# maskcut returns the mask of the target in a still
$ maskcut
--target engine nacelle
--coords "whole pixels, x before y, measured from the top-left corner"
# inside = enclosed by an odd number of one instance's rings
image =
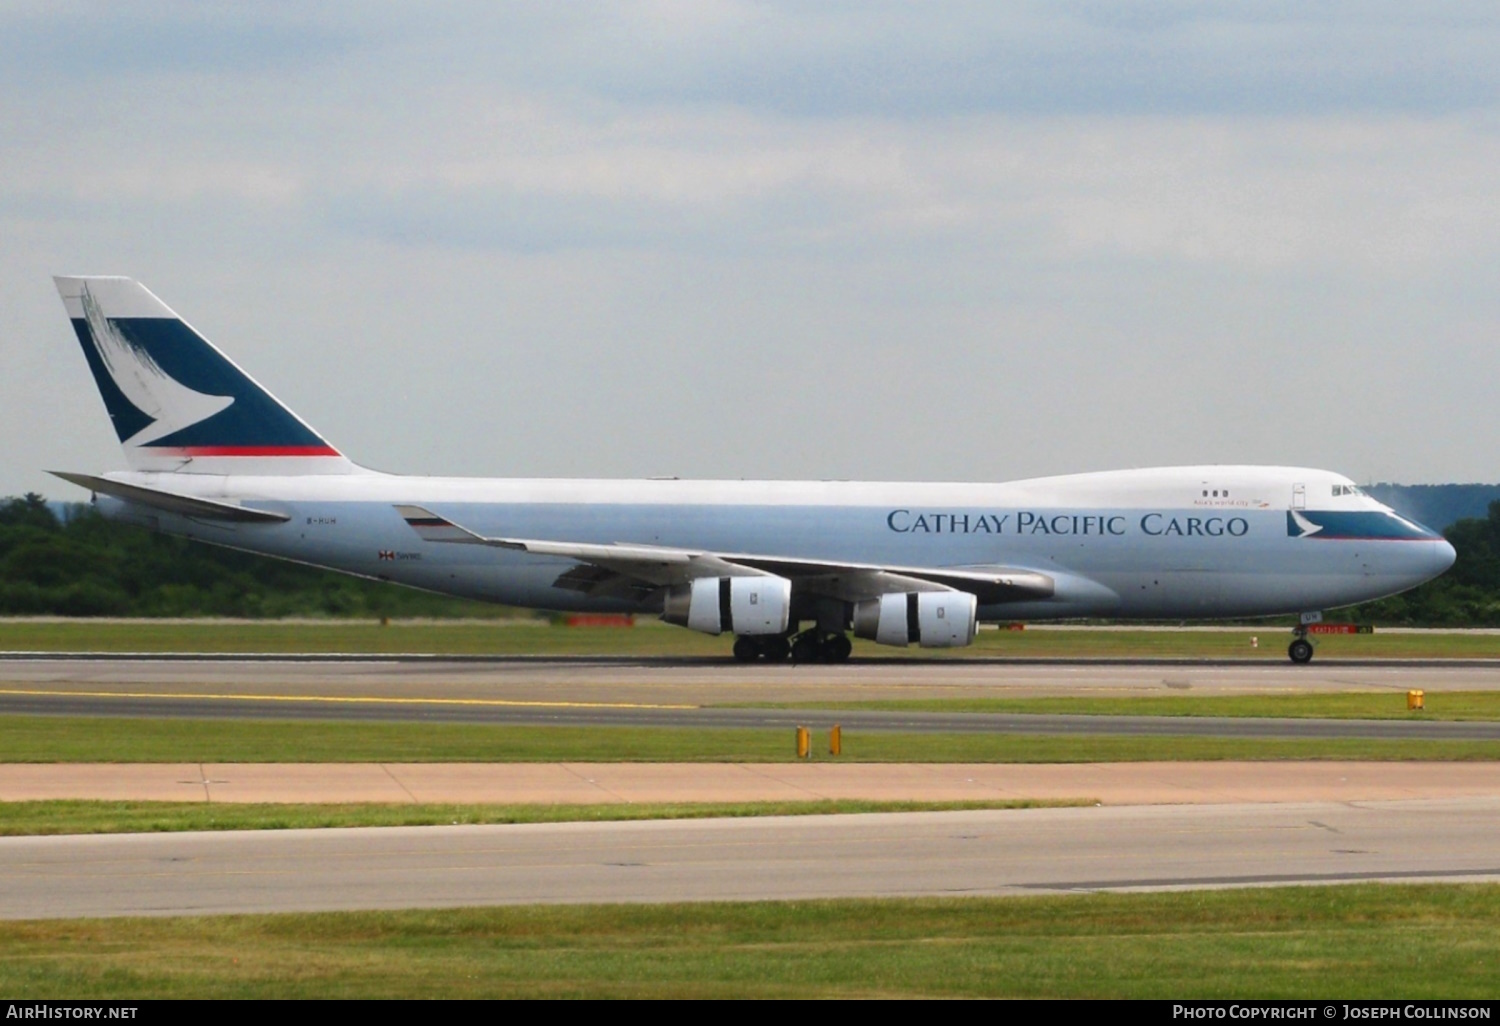
[[[900,646],[916,643],[924,647],[963,647],[973,642],[977,631],[977,598],[972,594],[955,590],[937,592],[891,593],[855,604],[853,620],[854,635],[882,644]]]
[[[697,578],[687,584],[675,586],[667,592],[662,618],[669,623],[716,635],[726,631],[741,635],[777,635],[787,632],[791,607],[791,581],[777,575]]]

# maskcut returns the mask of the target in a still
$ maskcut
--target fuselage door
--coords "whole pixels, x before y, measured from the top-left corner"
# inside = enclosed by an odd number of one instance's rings
[[[1301,483],[1295,483],[1293,487],[1291,508],[1295,510],[1302,510],[1306,508],[1306,492],[1305,485]]]

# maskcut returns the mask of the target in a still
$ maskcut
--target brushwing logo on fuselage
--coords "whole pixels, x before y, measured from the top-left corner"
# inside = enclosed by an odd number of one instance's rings
[[[1316,537],[1320,540],[1355,541],[1428,541],[1442,538],[1437,533],[1388,509],[1378,510],[1287,510],[1287,535],[1293,538]]]
[[[1288,510],[1288,536],[1303,538],[1319,533],[1324,529],[1323,525],[1315,524],[1299,511],[1295,510]]]
[[[124,398],[152,421],[121,442],[128,446],[142,446],[196,424],[225,410],[235,402],[234,396],[209,395],[188,388],[167,374],[145,348],[131,341],[106,317],[85,284],[80,299],[90,339],[103,365]]]

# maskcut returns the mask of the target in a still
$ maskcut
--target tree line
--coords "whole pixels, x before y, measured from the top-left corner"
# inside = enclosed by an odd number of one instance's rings
[[[1489,502],[1487,516],[1456,520],[1442,532],[1458,553],[1454,566],[1442,576],[1406,593],[1355,607],[1347,618],[1378,625],[1409,626],[1500,627],[1500,500]]]
[[[0,503],[0,615],[171,617],[216,616],[262,618],[305,616],[352,617],[496,617],[515,613],[503,607],[446,597],[155,533],[109,521],[88,505],[65,506],[61,517],[43,497],[33,493]]]
[[[65,507],[61,517],[44,498],[34,493],[0,503],[0,615],[175,617],[214,616],[268,618],[295,616],[362,617],[497,617],[515,612],[503,607],[441,596],[176,538],[108,521],[87,505]],[[1440,626],[1500,626],[1500,501],[1492,501],[1486,517],[1459,519],[1443,532],[1458,552],[1456,564],[1446,575],[1405,594],[1360,606],[1336,617],[1381,625]]]

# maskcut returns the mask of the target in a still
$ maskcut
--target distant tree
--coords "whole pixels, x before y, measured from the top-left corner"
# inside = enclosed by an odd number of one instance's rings
[[[44,530],[55,530],[61,525],[44,497],[31,491],[20,498],[11,498],[0,505],[0,526],[29,526]]]
[[[1350,612],[1361,621],[1377,624],[1423,626],[1500,626],[1500,500],[1490,502],[1486,517],[1457,520],[1444,533],[1458,554],[1454,566],[1441,577],[1400,595],[1355,607]]]
[[[1500,485],[1470,484],[1414,485],[1376,484],[1366,486],[1367,493],[1401,513],[1436,530],[1443,531],[1461,519],[1483,519],[1490,503],[1500,498]]]
[[[107,520],[90,506],[71,507],[60,521],[43,497],[33,493],[0,502],[0,615],[240,616],[247,617],[507,616],[514,610],[427,593],[161,535]],[[1500,626],[1500,502],[1491,502],[1485,517],[1458,520],[1444,532],[1457,551],[1456,565],[1445,575],[1405,594],[1356,607],[1345,615],[1373,624],[1427,626]]]
[[[43,497],[33,494],[0,501],[0,615],[77,615],[282,617],[287,616],[508,616],[516,611],[493,605],[451,598],[157,534],[107,520],[89,505],[71,506],[60,520]]]

